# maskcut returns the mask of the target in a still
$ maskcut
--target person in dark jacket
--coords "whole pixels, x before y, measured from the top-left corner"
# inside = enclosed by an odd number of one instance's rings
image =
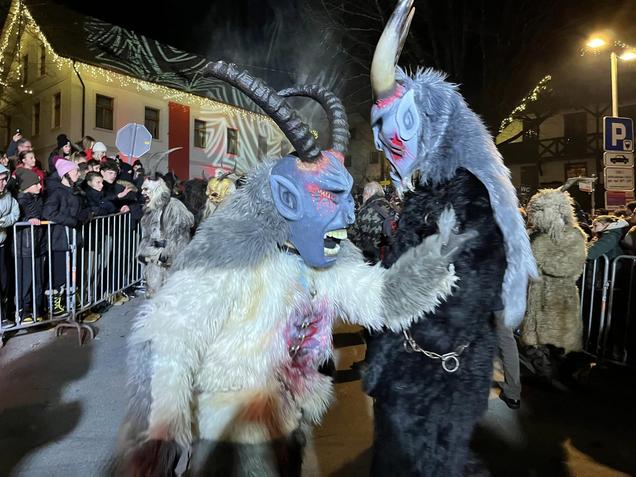
[[[16,232],[14,253],[17,259],[18,288],[17,297],[19,301],[16,305],[19,312],[21,323],[31,323],[35,320],[40,321],[43,309],[44,262],[46,247],[46,233],[40,225],[43,215],[43,203],[40,193],[42,189],[39,176],[30,170],[25,170],[20,177],[17,200],[20,208],[20,222],[29,222],[32,226],[18,228]]]
[[[595,218],[592,224],[592,230],[596,237],[591,243],[587,256],[588,260],[594,260],[598,258],[602,255],[606,255],[610,261],[618,256],[623,254],[620,243],[626,233],[629,229],[629,224],[626,220],[610,215],[602,215]]]
[[[65,134],[61,134],[56,137],[57,142],[57,146],[50,154],[48,160],[48,167],[49,173],[53,173],[55,170],[55,165],[58,159],[68,159],[72,151],[72,146],[70,141]]]
[[[96,172],[87,172],[85,179],[85,184],[84,188],[86,196],[87,204],[90,209],[93,216],[103,216],[113,214],[118,211],[116,206],[112,201],[108,200],[104,197],[103,188],[104,187],[102,174]]]
[[[81,242],[80,226],[90,219],[90,209],[86,206],[84,195],[77,185],[79,174],[79,167],[72,162],[60,158],[56,163],[56,171],[61,178],[60,186],[50,191],[44,205],[44,219],[56,222],[51,231],[52,271],[53,276],[51,286],[53,297],[53,311],[55,315],[64,313],[66,274],[67,276],[66,254],[71,248],[73,228],[77,230],[77,241],[79,246]]]
[[[103,178],[103,194],[105,199],[113,203],[120,212],[128,212],[130,205],[139,203],[136,192],[126,186],[117,183],[119,172],[119,168],[116,162],[112,160],[107,160],[100,166],[100,172]]]

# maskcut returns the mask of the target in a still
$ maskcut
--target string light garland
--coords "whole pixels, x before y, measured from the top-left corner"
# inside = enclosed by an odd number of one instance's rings
[[[503,130],[515,120],[518,114],[526,110],[529,103],[536,102],[539,98],[541,93],[547,89],[548,89],[548,85],[552,78],[550,74],[543,77],[530,93],[521,100],[520,104],[515,107],[507,118],[502,121],[499,129],[499,133],[503,132]]]
[[[274,121],[270,117],[197,95],[111,71],[107,69],[81,62],[75,60],[75,66],[81,74],[89,76],[93,79],[124,88],[132,89],[138,92],[161,96],[163,100],[196,105],[203,109],[212,110],[231,116],[238,116],[259,121],[266,121],[274,125]],[[9,14],[10,18],[9,23],[0,42],[0,75],[4,72],[5,54],[14,25],[20,20],[20,7],[25,20],[25,32],[33,35],[45,47],[47,56],[60,72],[73,68],[73,60],[57,54],[25,6],[19,6],[20,1],[13,1],[13,7]],[[9,66],[13,63],[13,58],[8,60]],[[32,90],[23,90],[28,94],[32,94]],[[1,85],[6,86],[8,82],[3,81]],[[21,74],[18,70],[18,80]],[[21,43],[21,37],[17,40]]]

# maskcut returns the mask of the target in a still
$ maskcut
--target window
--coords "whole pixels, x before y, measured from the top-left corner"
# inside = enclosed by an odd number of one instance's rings
[[[24,55],[22,59],[22,73],[21,71],[22,77],[22,84],[23,86],[27,84],[28,80],[28,62],[29,60],[28,55]]]
[[[258,157],[259,159],[267,157],[268,153],[268,146],[267,137],[263,135],[259,135],[258,138]]]
[[[32,128],[34,136],[39,134],[40,132],[40,103],[38,102],[33,104],[33,126]]]
[[[145,118],[144,122],[145,126],[151,134],[153,138],[158,139],[159,137],[159,111],[160,110],[148,107],[145,107]]]
[[[238,138],[238,129],[227,128],[227,154],[238,155],[239,151]]]
[[[53,97],[52,125],[53,128],[58,128],[61,124],[61,93],[57,92]]]
[[[371,151],[370,153],[370,157],[369,164],[379,164],[382,159],[382,152],[380,151]]]
[[[46,73],[46,48],[43,44],[41,45],[40,46],[40,55],[39,72],[40,76],[44,76]]]
[[[209,134],[207,124],[206,122],[201,120],[195,119],[194,122],[194,146],[200,148],[207,148],[209,140]]]
[[[114,99],[109,97],[97,94],[96,97],[96,119],[95,124],[97,128],[101,128],[106,129],[113,130],[113,119],[114,103]]]
[[[574,177],[587,176],[587,163],[583,162],[579,162],[575,163],[565,164],[565,177],[566,179]]]

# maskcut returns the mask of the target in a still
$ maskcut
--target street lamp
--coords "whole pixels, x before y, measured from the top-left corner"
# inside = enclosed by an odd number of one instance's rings
[[[612,117],[618,117],[618,59],[629,61],[636,59],[636,50],[629,48],[629,46],[621,42],[613,41],[614,46],[624,49],[624,51],[619,57],[613,49],[610,53],[611,94],[612,100]],[[603,36],[596,35],[589,38],[586,44],[587,49],[594,51],[595,53],[610,46],[610,42]]]

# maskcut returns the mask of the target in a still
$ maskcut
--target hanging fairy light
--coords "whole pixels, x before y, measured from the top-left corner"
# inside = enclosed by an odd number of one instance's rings
[[[518,114],[519,114],[526,110],[529,103],[536,102],[539,98],[542,92],[548,89],[548,85],[552,78],[551,75],[547,75],[543,78],[542,78],[529,94],[522,99],[519,105],[514,108],[507,118],[502,121],[499,130],[499,134],[510,124],[514,121]]]
[[[101,81],[124,88],[132,89],[138,92],[149,93],[159,96],[164,100],[192,104],[230,116],[238,116],[260,121],[265,121],[275,124],[271,118],[265,115],[247,110],[224,103],[183,91],[136,78],[75,60],[75,66],[81,74],[89,76],[96,80]],[[18,7],[18,2],[14,2],[15,7],[10,13],[10,19],[4,35],[0,42],[0,74],[5,70],[4,57],[14,25],[20,21],[23,15],[24,27],[45,47],[47,56],[60,72],[73,67],[73,60],[57,54],[31,15],[26,6]],[[18,80],[21,74],[18,67]],[[33,94],[31,89],[29,94]]]

